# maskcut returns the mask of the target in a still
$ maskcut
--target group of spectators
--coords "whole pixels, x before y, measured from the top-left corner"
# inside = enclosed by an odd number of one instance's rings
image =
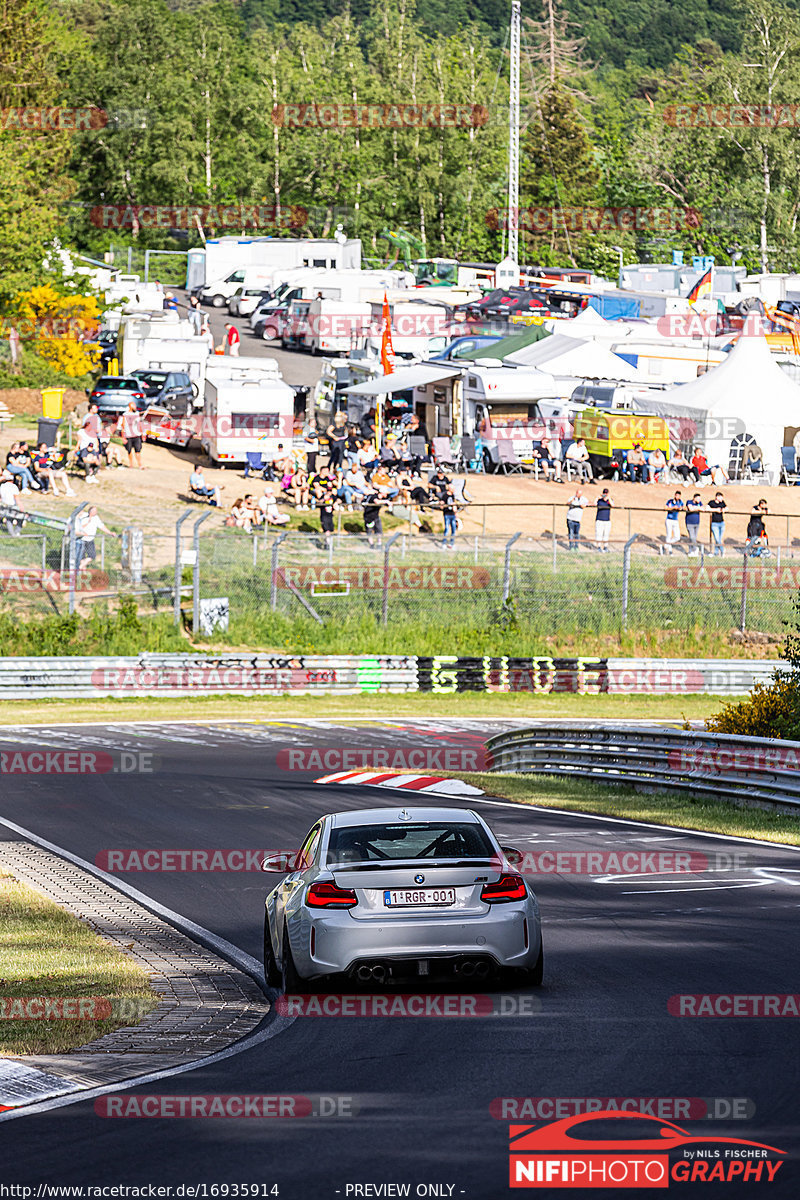
[[[427,508],[441,512],[444,519],[443,546],[453,548],[458,525],[457,509],[468,501],[441,467],[426,469],[424,464],[429,460],[427,431],[414,416],[399,433],[388,433],[379,452],[376,446],[373,410],[357,424],[348,422],[344,413],[338,413],[327,429],[327,462],[320,466],[320,431],[313,421],[306,426],[302,447],[293,448],[280,443],[258,470],[265,482],[264,493],[257,499],[251,492],[235,500],[225,521],[248,532],[262,524],[286,525],[290,518],[277,507],[281,499],[300,512],[316,510],[326,542],[334,533],[334,512],[361,510],[370,547],[382,543],[382,511],[399,504],[412,509],[412,523],[421,526],[419,511]],[[221,488],[208,485],[199,465],[190,476],[190,492],[216,506],[221,506]],[[247,467],[245,477],[257,468]]]
[[[626,454],[624,461],[616,461],[614,477],[637,483],[669,482],[670,471],[687,483],[691,477],[698,486],[719,483],[729,484],[730,480],[723,467],[718,464],[711,466],[701,448],[695,447],[690,460],[677,448],[668,459],[659,447],[646,453],[640,443],[636,443]],[[567,449],[564,458],[580,482],[596,483],[593,467],[584,439],[577,439]],[[535,455],[544,469],[546,480],[561,479],[561,465],[551,448],[535,451]]]
[[[5,466],[0,475],[0,480],[5,484],[11,484],[5,491],[10,507],[19,507],[17,497],[34,491],[59,495],[58,482],[64,486],[64,495],[74,495],[65,467],[66,454],[42,442],[35,448],[31,448],[26,441],[17,441],[12,444],[6,456]]]

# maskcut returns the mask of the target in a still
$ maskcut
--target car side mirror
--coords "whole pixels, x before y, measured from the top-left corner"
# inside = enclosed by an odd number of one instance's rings
[[[265,872],[284,873],[294,871],[297,859],[297,855],[293,852],[281,851],[267,856],[262,862],[261,870]]]
[[[516,848],[505,846],[501,846],[501,850],[508,862],[512,865],[517,865],[522,862],[524,857],[523,852]]]

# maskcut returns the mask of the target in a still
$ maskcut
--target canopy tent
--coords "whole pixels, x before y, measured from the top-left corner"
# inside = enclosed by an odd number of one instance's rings
[[[559,332],[543,341],[514,352],[504,358],[505,362],[537,367],[555,376],[569,376],[581,379],[603,378],[636,381],[643,378],[639,370],[619,356],[590,338],[575,337]]]
[[[704,444],[706,456],[712,466],[718,463],[728,470],[730,463],[735,463],[743,444],[752,441],[761,447],[765,470],[772,474],[777,482],[781,465],[781,447],[792,442],[785,442],[786,428],[794,430],[800,425],[800,387],[789,379],[773,357],[764,336],[741,336],[723,362],[691,382],[666,390],[662,400],[705,411],[706,420]]]
[[[424,363],[402,368],[388,375],[379,376],[345,389],[346,394],[353,395],[375,396],[396,393],[438,382],[461,374],[466,366],[452,367],[441,364]]]
[[[551,336],[551,330],[540,323],[525,327],[519,327],[519,332],[503,338],[492,345],[480,348],[477,356],[481,359],[491,359],[504,360],[511,354],[542,341]]]

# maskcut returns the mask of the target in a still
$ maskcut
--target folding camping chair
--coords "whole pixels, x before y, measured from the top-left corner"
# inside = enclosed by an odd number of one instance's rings
[[[800,472],[797,465],[797,452],[794,446],[785,446],[781,448],[782,463],[780,473],[780,483],[784,483],[788,485],[794,485],[800,482]]]
[[[262,452],[258,451],[245,451],[246,463],[244,477],[249,478],[251,470],[255,472],[264,472],[266,465]]]
[[[485,469],[481,438],[462,436],[460,444],[460,454],[461,462],[465,470],[475,473],[484,473]]]
[[[501,470],[506,474],[525,473],[525,465],[520,461],[515,452],[513,443],[509,440],[502,440],[498,439],[497,443],[498,461],[498,471]]]
[[[432,444],[433,448],[433,456],[437,466],[446,466],[453,470],[457,469],[458,455],[453,453],[451,447],[449,438],[443,436],[433,438]]]

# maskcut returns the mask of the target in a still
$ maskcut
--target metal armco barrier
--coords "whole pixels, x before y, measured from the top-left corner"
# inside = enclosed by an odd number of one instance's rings
[[[654,788],[676,788],[732,800],[800,806],[800,742],[697,733],[659,728],[633,728],[621,724],[592,728],[553,724],[497,735],[486,742],[492,771],[578,777],[611,784],[649,785]]]
[[[471,692],[522,692],[541,695],[564,693],[583,694],[744,695],[758,682],[767,682],[779,665],[772,661],[736,660],[649,660],[643,659],[416,656],[332,656],[253,654],[207,655],[146,653],[135,657],[82,657],[0,658],[0,700],[114,696],[271,695],[314,693],[428,692],[443,694]]]

